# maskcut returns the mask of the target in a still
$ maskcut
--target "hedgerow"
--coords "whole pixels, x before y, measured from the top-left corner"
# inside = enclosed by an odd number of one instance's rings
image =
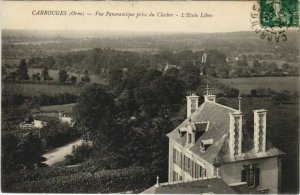
[[[47,169],[36,171],[30,174],[21,174],[21,178],[6,180],[9,179],[4,177],[6,185],[3,185],[3,192],[43,193],[106,193],[121,192],[146,188],[152,185],[154,176],[149,169],[142,167],[132,167],[114,170],[105,170],[94,172],[84,171],[84,169],[78,172],[78,170],[61,167],[62,168]]]

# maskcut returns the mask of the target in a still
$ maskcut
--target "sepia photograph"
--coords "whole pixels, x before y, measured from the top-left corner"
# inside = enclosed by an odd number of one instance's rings
[[[1,193],[72,193],[89,194],[93,193],[142,194],[299,194],[299,69],[300,63],[299,0],[213,1],[198,1],[21,1],[2,1],[1,15]]]

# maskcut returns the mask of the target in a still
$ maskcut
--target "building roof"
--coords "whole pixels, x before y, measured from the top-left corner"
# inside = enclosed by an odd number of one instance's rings
[[[52,114],[47,114],[41,113],[36,115],[35,114],[34,119],[37,120],[45,122],[49,122],[54,120],[58,120],[58,115]]]
[[[189,120],[185,119],[182,123],[171,132],[167,136],[182,146],[186,147],[189,150],[206,161],[212,164],[216,163],[220,163],[231,162],[249,159],[261,158],[285,154],[270,144],[267,145],[267,152],[255,153],[253,150],[253,144],[246,148],[250,148],[246,151],[242,151],[244,155],[232,158],[230,157],[228,141],[229,128],[230,122],[229,113],[238,112],[238,110],[222,105],[212,101],[205,101],[195,112],[190,115],[191,123],[198,124],[202,122],[206,122],[207,126],[207,130],[200,135],[202,136],[196,136],[195,143],[191,146],[186,146],[186,133],[179,137],[178,128],[183,128],[189,125]],[[205,151],[201,151],[200,145],[202,140],[208,140],[213,138],[213,144],[210,145]],[[200,129],[204,129],[203,125]]]
[[[224,194],[233,194],[237,193],[220,178],[212,178],[210,179],[198,180],[194,181],[184,182],[180,182],[172,184],[162,185],[158,187],[154,186],[148,189],[141,193],[148,194],[201,194],[205,193]]]
[[[259,191],[258,191],[254,188],[249,187],[247,183],[245,181],[244,184],[239,185],[229,186],[238,194],[259,194]]]

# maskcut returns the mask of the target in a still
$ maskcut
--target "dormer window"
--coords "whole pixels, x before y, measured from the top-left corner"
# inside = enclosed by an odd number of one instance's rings
[[[201,152],[205,152],[208,148],[209,146],[213,144],[213,139],[208,139],[206,140],[202,140],[200,143],[200,148]]]
[[[178,137],[182,137],[182,133],[179,128],[177,129],[178,133]]]

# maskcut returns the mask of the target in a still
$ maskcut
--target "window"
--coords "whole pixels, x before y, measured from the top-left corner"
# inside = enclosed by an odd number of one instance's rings
[[[174,171],[173,172],[173,181],[178,181],[178,173]]]
[[[247,182],[248,186],[251,187],[255,187],[259,185],[260,169],[256,167],[253,165],[246,165],[248,166],[244,166],[244,170],[242,170],[242,177],[241,175],[242,182]]]
[[[192,136],[189,132],[188,134],[188,144],[191,144],[192,140]]]
[[[187,171],[188,169],[188,159],[185,155],[184,157],[184,171]]]
[[[173,163],[176,163],[176,150],[177,149],[173,148]]]
[[[184,154],[180,153],[180,168],[183,169],[183,155]]]
[[[182,156],[181,152],[180,152],[174,148],[173,149],[173,163],[176,164],[181,167],[181,160]]]
[[[181,181],[182,180],[182,176],[180,175],[175,171],[173,171],[173,179],[174,183],[176,181]]]

